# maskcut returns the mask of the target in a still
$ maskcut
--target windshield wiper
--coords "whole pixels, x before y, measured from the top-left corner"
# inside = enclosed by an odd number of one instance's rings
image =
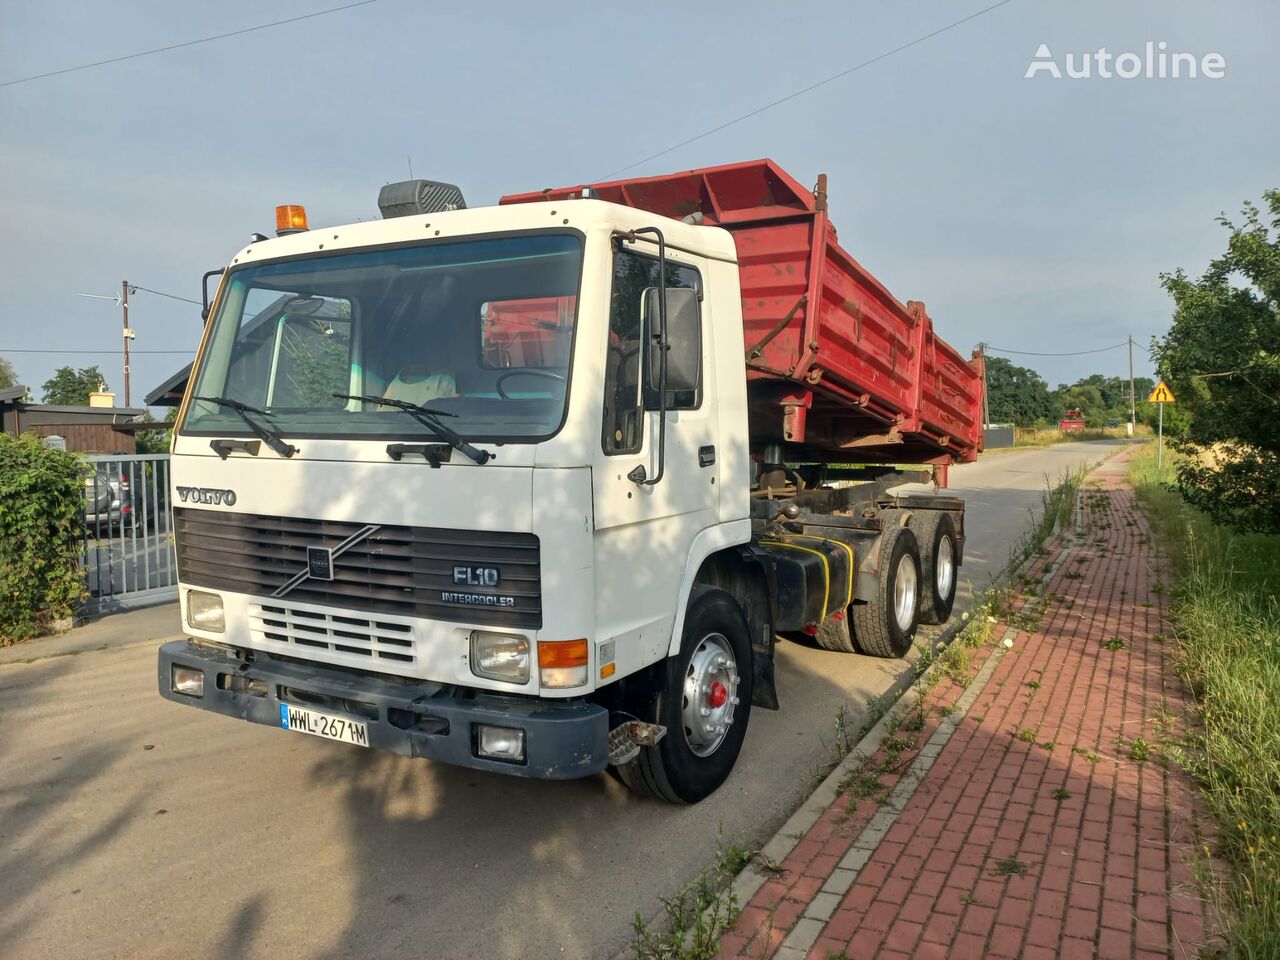
[[[280,437],[250,418],[247,414],[252,413],[267,417],[271,416],[267,411],[235,400],[208,396],[194,396],[194,400],[210,402],[232,410],[237,413],[255,435],[278,454],[286,458],[292,457],[299,449],[284,441]]]
[[[484,464],[493,456],[490,452],[475,448],[454,431],[443,423],[439,418],[457,416],[454,414],[406,401],[371,395],[356,395],[334,392],[333,397],[363,401],[395,408],[408,413],[421,423],[429,428],[442,440],[478,464]]]

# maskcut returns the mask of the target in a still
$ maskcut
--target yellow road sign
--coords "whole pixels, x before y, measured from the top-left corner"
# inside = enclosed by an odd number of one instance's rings
[[[1174,403],[1175,399],[1174,395],[1164,381],[1160,380],[1147,399],[1148,403]]]

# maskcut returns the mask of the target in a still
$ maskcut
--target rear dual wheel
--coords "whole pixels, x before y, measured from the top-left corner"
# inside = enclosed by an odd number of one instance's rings
[[[921,549],[921,571],[920,622],[926,624],[943,624],[949,619],[954,605],[958,583],[958,551],[955,524],[950,514],[940,511],[921,511],[915,515],[915,525]]]
[[[854,639],[860,652],[873,656],[888,658],[902,658],[911,648],[919,618],[919,594],[921,578],[920,552],[915,534],[909,528],[898,526],[885,526],[881,541],[880,572],[875,596],[867,602],[853,604],[850,609]]]

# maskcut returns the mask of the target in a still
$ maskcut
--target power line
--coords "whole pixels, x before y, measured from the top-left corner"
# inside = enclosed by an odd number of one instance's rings
[[[134,284],[130,284],[131,288],[136,291],[142,291],[163,297],[191,304],[202,306],[201,302],[144,287]]]
[[[993,352],[1016,355],[1053,357],[1074,356],[1094,354],[1127,347],[1128,341],[1111,346],[1089,350],[1065,352],[1040,352],[1009,350],[987,345],[986,350]]]
[[[74,66],[20,78],[0,82],[0,87],[20,84],[124,61],[179,49],[280,26],[334,13],[376,2],[376,0],[358,0],[344,5],[294,17],[202,38]]]
[[[606,181],[628,170],[649,162],[767,111],[860,70],[875,64],[903,51],[920,44],[1004,6],[1014,0],[1000,0],[989,6],[859,63],[737,117],[607,174],[597,181]]]
[[[4,348],[0,350],[0,354],[40,354],[73,355],[110,355],[115,356],[119,354],[120,350],[68,350],[46,349],[16,349]],[[195,352],[194,348],[189,350],[130,350],[131,354],[168,355],[181,355],[192,356]]]

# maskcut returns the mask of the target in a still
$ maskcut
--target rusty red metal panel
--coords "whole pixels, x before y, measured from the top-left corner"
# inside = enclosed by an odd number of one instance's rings
[[[864,460],[931,463],[974,460],[981,446],[981,370],[936,336],[923,302],[902,303],[839,244],[836,231],[827,218],[825,176],[811,192],[769,159],[665,175],[505,196],[502,203],[573,199],[587,195],[675,218],[701,212],[704,223],[723,227],[733,233],[738,255],[753,442],[802,442],[813,452]]]

